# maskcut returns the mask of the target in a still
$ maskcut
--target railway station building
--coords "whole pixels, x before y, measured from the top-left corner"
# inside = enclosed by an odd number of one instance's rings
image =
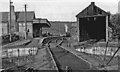
[[[33,37],[42,37],[42,31],[43,33],[42,28],[48,28],[52,25],[50,23],[47,19],[35,18],[37,19],[33,19]]]
[[[11,5],[11,24],[9,24],[10,22],[10,13],[8,12],[0,12],[1,19],[0,24],[2,32],[1,35],[6,35],[10,33],[16,33],[21,37],[25,37],[25,12],[23,11],[15,11],[15,9],[14,5]],[[40,19],[42,18],[37,19],[35,16],[35,12],[33,11],[27,11],[26,13],[26,17],[27,29],[28,33],[27,31],[27,37],[29,38],[33,38],[35,34],[36,35],[40,36],[41,33],[40,33],[42,30],[41,31],[42,27],[50,27],[50,24],[48,20],[46,19]],[[36,21],[34,20],[38,20],[38,22]]]
[[[104,41],[108,41],[109,35],[108,29],[111,28],[110,25],[109,18],[110,20],[110,13],[107,12],[103,10],[97,6],[96,6],[94,2],[91,2],[91,4],[79,13],[76,15],[78,28],[78,40],[79,42],[91,39],[99,40],[103,39]]]

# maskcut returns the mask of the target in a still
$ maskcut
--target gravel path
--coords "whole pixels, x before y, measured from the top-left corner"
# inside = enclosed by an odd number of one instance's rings
[[[66,68],[67,65],[69,67],[73,70],[77,70],[86,69],[90,69],[90,68],[89,64],[84,61],[81,59],[80,59],[71,53],[59,47],[53,47],[55,48],[51,48],[51,49],[53,53],[53,55],[54,55],[56,60],[59,65],[59,67],[63,70],[67,69]]]

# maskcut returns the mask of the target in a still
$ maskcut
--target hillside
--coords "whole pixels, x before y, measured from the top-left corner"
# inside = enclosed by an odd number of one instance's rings
[[[50,21],[51,27],[49,28],[43,28],[43,33],[46,32],[52,33],[52,34],[56,35],[65,34],[65,23],[68,27],[68,31],[70,32],[70,28],[76,24],[76,22],[69,22],[65,21],[67,22],[63,21]]]

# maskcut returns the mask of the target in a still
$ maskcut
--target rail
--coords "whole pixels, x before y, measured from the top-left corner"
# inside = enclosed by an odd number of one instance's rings
[[[58,72],[60,71],[56,61],[53,54],[52,53],[50,49],[49,44],[51,41],[56,40],[64,37],[57,36],[59,37],[56,36],[54,37],[48,37],[44,38],[41,42],[40,40],[40,43],[43,43],[48,47],[46,48],[50,54],[51,57],[53,61],[55,68],[57,71]],[[29,62],[22,65],[16,66],[18,65],[10,67],[3,70],[4,71],[11,70],[19,68],[23,68],[26,66],[24,65],[30,64],[29,63]],[[25,68],[25,71],[31,69],[34,71],[34,69],[32,68],[26,67],[28,68]]]
[[[64,37],[51,37],[50,40],[47,41],[47,49],[49,52],[53,61],[56,68],[57,72],[60,72],[59,66],[58,66],[53,54],[50,48],[50,44],[49,43],[53,40],[62,39],[62,41],[56,45],[59,46],[63,43]],[[66,66],[66,72],[68,72],[69,69],[70,71],[70,67]]]
[[[52,59],[55,66],[55,69],[58,71],[56,72],[60,72],[59,71],[57,64],[53,55],[49,47],[47,47],[48,52],[49,52]]]
[[[58,72],[59,72],[59,68],[56,61],[55,60],[55,59],[50,48],[50,47],[49,43],[53,40],[49,40],[47,43],[47,48],[48,52],[49,52],[54,64],[57,71]]]

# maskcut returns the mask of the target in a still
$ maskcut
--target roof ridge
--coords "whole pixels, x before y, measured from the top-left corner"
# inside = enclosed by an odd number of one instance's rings
[[[78,22],[76,21],[49,21],[52,22]]]
[[[7,11],[3,12],[5,11],[1,12],[0,13],[9,13]]]
[[[108,12],[107,12],[98,6],[93,3],[90,4],[80,12],[75,16],[77,17],[81,15],[81,17],[87,15],[85,16],[95,15],[97,15],[93,13],[96,11],[93,10],[97,10],[96,14],[97,13],[98,14],[104,15],[108,15]],[[98,11],[99,9],[102,13],[103,14],[99,13],[98,12]],[[92,13],[88,12],[90,11],[92,12]],[[91,8],[90,9],[90,7],[91,7]],[[93,9],[92,10],[92,8],[93,8]],[[88,11],[88,10],[89,10],[89,11]]]
[[[24,11],[17,11],[14,13],[19,12],[26,12]],[[34,11],[26,11],[29,12],[36,12]]]

